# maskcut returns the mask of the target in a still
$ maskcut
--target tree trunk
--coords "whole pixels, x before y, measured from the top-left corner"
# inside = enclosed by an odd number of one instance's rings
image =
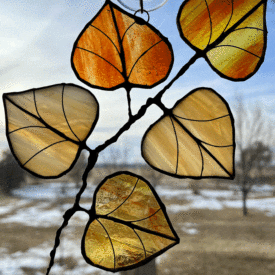
[[[128,271],[120,272],[121,275],[156,275],[157,273],[156,268],[156,264],[155,259],[144,265],[142,266],[133,270]]]
[[[247,204],[246,206],[247,195],[248,193],[246,189],[244,189],[242,190],[243,198],[243,216],[247,216],[248,215]]]

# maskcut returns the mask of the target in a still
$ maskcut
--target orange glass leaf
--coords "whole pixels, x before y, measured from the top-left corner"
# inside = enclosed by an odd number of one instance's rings
[[[173,54],[171,45],[168,40],[157,30],[147,22],[126,12],[111,2],[106,0],[106,3],[95,17],[85,27],[77,39],[74,45],[72,55],[72,67],[78,79],[90,86],[102,89],[113,90],[120,87],[138,87],[149,88],[154,86],[165,80],[168,76],[172,67],[173,59]]]
[[[98,104],[96,98],[87,90],[72,84],[59,84],[57,85],[34,89],[18,93],[8,93],[3,95],[3,99],[6,113],[6,133],[10,148],[21,167],[27,170],[34,175],[45,178],[54,178],[59,177],[72,168],[80,153],[82,144],[84,143],[94,128],[98,118]]]
[[[194,50],[206,52],[206,60],[214,70],[221,76],[228,79],[238,81],[245,80],[252,76],[258,70],[264,59],[267,41],[266,14],[266,0],[250,0],[246,1],[240,0],[189,0],[184,2],[180,9],[177,20],[181,36]]]
[[[147,181],[138,176],[128,172],[120,172],[106,178],[98,187],[95,193],[93,207],[91,211],[91,219],[87,226],[83,237],[82,246],[82,252],[84,257],[87,262],[102,269],[114,272],[122,270],[126,270],[134,268],[144,264],[173,246],[179,243],[179,239],[170,222],[163,204],[153,188]]]
[[[162,116],[159,120],[148,129],[142,141],[142,155],[148,164],[159,171],[172,176],[181,178],[185,177],[194,178],[216,177],[223,178],[234,178],[234,152],[235,148],[234,133],[234,120],[228,105],[224,99],[213,90],[208,88],[200,88],[191,92],[178,102],[173,108],[170,114]]]

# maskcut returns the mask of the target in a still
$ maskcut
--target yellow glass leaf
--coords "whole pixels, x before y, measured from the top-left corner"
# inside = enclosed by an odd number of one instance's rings
[[[173,59],[173,54],[171,45],[168,40],[151,25],[143,20],[128,13],[109,1],[106,1],[106,3],[92,21],[87,24],[79,36],[74,45],[72,56],[72,67],[78,79],[90,86],[109,90],[113,90],[119,87],[137,87],[150,88],[164,81],[168,76],[172,67]]]
[[[247,79],[257,72],[264,59],[267,39],[267,30],[265,21],[266,7],[267,0],[253,0],[249,1],[237,0],[189,0],[184,2],[179,11],[178,18],[178,24],[181,36],[194,50],[206,52],[206,60],[214,70],[221,76],[228,79],[238,81]]]
[[[127,270],[142,265],[171,247],[179,243],[179,239],[172,226],[166,213],[165,207],[151,185],[144,179],[138,176],[128,172],[120,172],[106,178],[98,187],[94,196],[94,204],[91,212],[91,220],[87,226],[83,238],[82,245],[82,252],[85,259],[88,263],[106,270],[114,272],[122,270]]]
[[[228,105],[224,99],[214,91],[208,88],[201,88],[191,92],[178,102],[176,104],[168,115],[164,114],[158,121],[149,128],[143,138],[142,145],[142,155],[146,162],[154,168],[166,174],[181,178],[183,177],[198,178],[210,177],[229,178],[234,178],[234,151],[235,147],[234,134],[234,120]]]
[[[18,93],[8,93],[3,95],[6,117],[6,132],[11,150],[21,166],[21,167],[38,176],[46,178],[55,178],[62,175],[72,168],[77,159],[80,152],[82,143],[85,142],[96,124],[98,117],[98,104],[94,96],[88,91],[82,88],[72,84],[57,84],[59,85],[50,86]]]

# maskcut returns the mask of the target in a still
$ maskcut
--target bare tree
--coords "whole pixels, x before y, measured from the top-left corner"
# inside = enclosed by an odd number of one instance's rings
[[[8,195],[11,195],[12,190],[20,187],[22,183],[26,181],[26,173],[18,164],[9,150],[7,150],[2,153],[0,164],[0,188],[2,192]]]
[[[147,179],[154,188],[159,184],[160,184],[164,176],[164,174],[157,171],[153,169],[147,165],[145,166],[141,166],[139,170],[139,173],[146,179]]]
[[[146,264],[140,267],[133,270],[125,271],[121,272],[121,275],[156,275],[157,273],[156,266],[156,262],[154,258],[153,260]]]
[[[247,197],[254,184],[261,180],[262,181],[267,167],[271,164],[272,158],[272,152],[271,148],[273,143],[273,128],[269,119],[264,116],[259,104],[255,105],[254,108],[250,108],[250,111],[244,106],[242,98],[238,98],[235,118],[236,144],[237,172],[237,182],[242,193],[243,207],[243,215],[246,216],[248,212],[246,201],[247,201]]]
[[[87,159],[85,156],[84,152],[82,152],[79,157],[79,158],[76,163],[74,167],[67,175],[67,176],[71,182],[72,181],[78,189],[81,187],[82,179],[82,175],[85,168],[87,164]]]
[[[189,187],[192,191],[194,195],[200,195],[200,191],[201,187],[200,186],[200,182],[196,181],[198,180],[191,180],[193,179],[189,180]]]

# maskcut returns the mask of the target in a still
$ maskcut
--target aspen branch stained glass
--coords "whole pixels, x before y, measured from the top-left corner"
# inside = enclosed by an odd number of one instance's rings
[[[82,176],[83,184],[76,196],[73,206],[64,213],[62,223],[56,234],[55,241],[46,275],[48,275],[53,267],[62,231],[76,212],[81,211],[90,215],[82,240],[82,254],[88,264],[113,272],[130,269],[141,266],[179,243],[179,239],[169,219],[164,205],[149,182],[140,176],[127,172],[120,171],[104,179],[97,187],[93,197],[93,204],[90,211],[80,206],[81,197],[88,184],[88,175],[97,163],[98,157],[105,149],[116,142],[132,125],[143,117],[150,106],[155,105],[165,113],[146,131],[141,142],[142,157],[153,168],[172,177],[183,178],[218,178],[233,179],[235,175],[235,140],[234,119],[229,106],[225,99],[211,88],[197,88],[186,95],[178,94],[179,101],[169,110],[162,101],[162,96],[201,57],[205,58],[212,69],[222,77],[234,81],[243,81],[255,74],[263,62],[267,43],[266,12],[266,0],[188,0],[183,2],[175,19],[181,37],[196,53],[162,88],[133,114],[131,103],[131,88],[152,88],[167,80],[172,68],[174,60],[172,46],[166,37],[148,22],[135,15],[139,12],[149,14],[143,1],[139,1],[140,9],[132,15],[110,1],[106,1],[96,15],[88,22],[71,47],[71,66],[78,80],[92,88],[95,94],[99,90],[116,90],[122,87],[126,89],[126,99],[128,103],[128,119],[113,136],[91,149],[86,143],[97,123],[99,115],[99,105],[96,98],[90,91],[73,84],[59,84],[17,93],[8,93],[3,95],[6,117],[6,135],[11,150],[21,167],[35,175],[44,178],[58,178],[67,173],[74,165],[80,153],[84,148],[89,153],[87,165]]]

